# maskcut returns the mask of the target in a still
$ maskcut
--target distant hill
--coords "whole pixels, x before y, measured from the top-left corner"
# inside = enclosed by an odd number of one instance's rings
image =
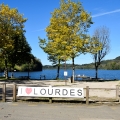
[[[120,70],[120,56],[119,56],[114,59],[108,60],[104,60],[102,61],[100,67],[99,65],[99,69],[114,70]],[[95,67],[94,68],[94,63],[89,63],[91,64],[86,64],[78,65],[80,64],[75,64],[75,69],[94,69]],[[58,67],[56,65],[52,66],[53,65],[47,65],[43,66],[43,69],[55,69]],[[67,69],[72,68],[72,64],[66,64]],[[63,68],[65,68],[65,64],[61,64],[61,68],[65,69]]]

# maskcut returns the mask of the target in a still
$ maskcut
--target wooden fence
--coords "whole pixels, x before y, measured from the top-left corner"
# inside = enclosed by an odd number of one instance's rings
[[[86,94],[84,98],[87,105],[89,104],[90,96],[90,90],[114,90],[115,91],[116,101],[120,102],[120,86],[118,85],[116,85],[116,88],[89,88],[89,86],[85,86],[87,87],[85,88],[84,89],[86,93],[84,94]],[[3,102],[6,102],[6,97],[8,93],[7,94],[7,90],[6,83],[2,83],[1,86],[2,86],[0,92],[1,97],[0,98]],[[12,96],[12,101],[15,102],[17,102],[18,97],[17,96],[17,92],[18,88],[17,84],[13,84],[12,87],[12,92],[11,96],[12,94],[11,98]],[[52,99],[54,99],[50,97],[49,100],[50,103],[52,103]]]

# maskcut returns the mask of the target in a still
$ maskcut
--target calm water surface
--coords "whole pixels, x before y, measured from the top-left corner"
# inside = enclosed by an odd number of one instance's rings
[[[56,77],[57,71],[56,69],[50,70],[51,69],[46,69],[46,70],[34,72],[30,72],[29,74],[31,79],[40,79],[40,75],[45,75],[46,77],[46,79],[55,79]],[[98,77],[104,79],[119,79],[120,81],[120,70],[98,70]],[[75,71],[75,75],[83,75],[93,77],[95,77],[95,70],[86,70],[76,69]],[[20,76],[27,76],[28,74],[28,72],[15,72],[13,73],[14,77],[18,78]],[[60,72],[60,79],[64,79],[64,69],[61,69]],[[68,78],[72,76],[72,70],[67,70],[68,74],[67,78]],[[3,76],[4,73],[0,73],[0,76]],[[9,76],[11,76],[11,72],[9,72]]]

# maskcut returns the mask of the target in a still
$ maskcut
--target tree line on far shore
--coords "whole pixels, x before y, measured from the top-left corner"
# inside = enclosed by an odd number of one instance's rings
[[[117,57],[114,59],[109,60],[105,60],[101,61],[101,63],[99,67],[99,69],[110,70],[120,70],[120,56],[118,57]],[[78,65],[80,64],[75,64],[75,69],[95,69],[94,63],[90,63],[88,64],[84,64]],[[43,69],[56,69],[57,67],[57,65],[45,65],[44,64]],[[69,69],[73,68],[72,67],[72,64],[66,64],[66,68]],[[65,69],[65,64],[63,64],[65,63],[61,64],[61,69]]]

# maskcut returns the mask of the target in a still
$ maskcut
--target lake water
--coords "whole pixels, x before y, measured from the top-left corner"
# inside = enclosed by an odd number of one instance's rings
[[[55,69],[49,70],[51,69],[46,69],[42,71],[32,72],[29,73],[31,79],[40,79],[40,75],[45,75],[46,77],[46,79],[54,79],[56,78],[57,70]],[[120,81],[120,70],[98,70],[98,77],[104,79],[109,79],[113,80],[114,79],[119,79]],[[83,75],[91,77],[95,77],[95,70],[86,70],[76,69],[75,71],[75,75]],[[27,76],[28,74],[28,72],[15,72],[13,73],[14,77],[18,78],[20,76]],[[64,69],[61,69],[60,72],[60,77],[58,78],[62,79],[65,79],[64,74]],[[68,74],[67,78],[71,77],[72,75],[72,70],[67,70]],[[3,73],[0,73],[0,76],[3,76]],[[9,72],[9,76],[11,76],[11,72]]]

